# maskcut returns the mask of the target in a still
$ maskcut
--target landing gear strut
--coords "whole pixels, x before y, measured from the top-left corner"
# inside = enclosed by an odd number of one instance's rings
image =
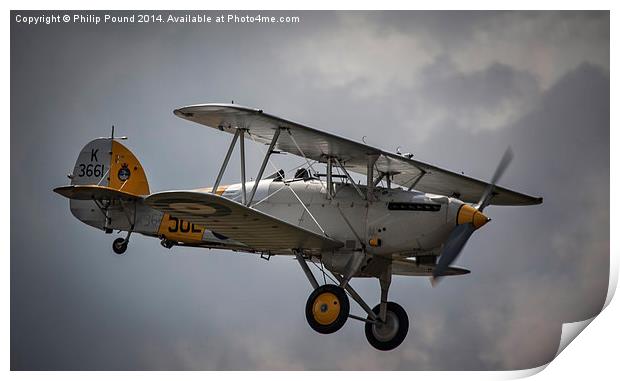
[[[125,238],[118,238],[113,241],[112,248],[115,253],[122,256],[126,251],[128,246],[129,240],[135,226],[137,207],[135,200],[133,202],[133,216],[121,198],[119,199],[120,207],[124,213],[128,223],[129,223],[130,227]],[[95,201],[96,204],[104,215],[105,218],[104,231],[109,234],[113,232],[112,225],[112,220],[109,213],[109,208],[113,201],[107,201],[106,203]]]
[[[399,346],[407,335],[409,324],[407,313],[401,306],[396,303],[387,301],[389,287],[391,283],[391,265],[388,265],[379,278],[381,293],[381,302],[371,310],[379,317],[372,323],[366,321],[365,328],[365,334],[368,341],[373,347],[379,350],[386,351],[392,350]]]

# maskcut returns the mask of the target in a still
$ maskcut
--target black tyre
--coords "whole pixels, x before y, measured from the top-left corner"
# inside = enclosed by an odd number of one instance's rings
[[[127,244],[124,238],[118,238],[116,239],[115,239],[112,246],[113,250],[116,254],[120,255],[124,254],[127,249]]]
[[[161,242],[161,244],[164,248],[171,249],[174,245],[175,243],[172,241],[167,239],[163,239]]]
[[[387,351],[392,350],[399,346],[404,340],[408,332],[409,322],[406,311],[399,305],[393,302],[387,302],[387,311],[386,322],[373,324],[368,322],[365,325],[365,332],[368,342],[375,348],[382,351]],[[380,305],[376,305],[372,310],[378,317],[380,313]],[[369,315],[368,319],[371,319]]]
[[[307,321],[311,328],[317,332],[324,334],[329,334],[338,331],[347,321],[350,307],[348,298],[344,290],[339,286],[328,284],[319,287],[312,292],[307,301],[305,311]]]

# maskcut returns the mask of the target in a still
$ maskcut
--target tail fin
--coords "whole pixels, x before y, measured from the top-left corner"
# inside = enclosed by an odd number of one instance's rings
[[[131,151],[118,141],[110,138],[99,138],[88,143],[80,152],[71,177],[71,185],[98,185],[120,190],[136,195],[149,195],[150,191],[145,171],[139,161]]]

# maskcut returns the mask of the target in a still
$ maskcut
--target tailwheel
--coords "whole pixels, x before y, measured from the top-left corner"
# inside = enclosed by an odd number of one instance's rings
[[[175,244],[175,242],[167,239],[165,238],[163,238],[160,243],[161,243],[162,246],[168,249],[171,249]]]
[[[376,349],[384,351],[388,351],[396,348],[402,343],[406,336],[408,331],[409,325],[408,317],[406,311],[399,305],[393,302],[387,302],[387,310],[385,322],[380,321],[372,322],[368,321],[365,325],[365,332],[368,342]],[[380,303],[371,310],[375,315],[380,316]],[[371,320],[370,315],[367,320]]]
[[[331,284],[327,284],[317,288],[312,292],[307,301],[305,311],[307,320],[311,328],[320,333],[325,334],[333,333],[339,330],[345,323],[348,317],[350,307],[348,298],[344,290],[340,287]]]
[[[124,254],[127,249],[128,243],[127,239],[122,238],[118,238],[116,239],[115,239],[112,246],[113,250],[116,254],[120,255]]]

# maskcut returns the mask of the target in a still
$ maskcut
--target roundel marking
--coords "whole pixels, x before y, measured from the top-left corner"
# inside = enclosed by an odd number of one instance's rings
[[[127,181],[130,177],[131,176],[131,172],[127,164],[125,162],[118,171],[118,179],[123,182]]]
[[[209,204],[200,204],[193,201],[187,201],[173,202],[167,205],[171,211],[178,211],[184,214],[189,214],[203,216],[207,217],[212,216],[225,216],[231,213],[230,209],[224,206],[213,203]]]

